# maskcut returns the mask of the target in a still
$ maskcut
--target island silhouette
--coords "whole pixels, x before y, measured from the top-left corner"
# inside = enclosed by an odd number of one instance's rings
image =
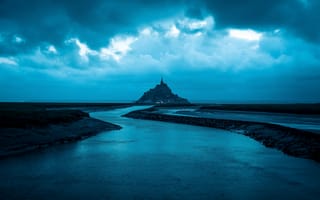
[[[163,81],[163,78],[161,78],[161,80],[159,84],[158,84],[153,88],[144,93],[136,102],[138,104],[190,104],[190,102],[185,98],[180,97],[176,94],[174,94],[168,85],[168,84]]]

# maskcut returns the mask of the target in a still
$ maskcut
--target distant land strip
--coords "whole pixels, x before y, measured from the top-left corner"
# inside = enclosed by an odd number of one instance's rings
[[[320,103],[308,104],[299,103],[295,104],[220,104],[202,105],[199,109],[199,110],[204,111],[209,110],[207,111],[216,110],[220,110],[241,111],[261,112],[276,113],[296,114],[315,115],[320,115]]]

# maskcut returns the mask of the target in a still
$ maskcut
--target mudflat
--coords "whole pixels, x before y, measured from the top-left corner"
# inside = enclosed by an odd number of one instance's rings
[[[58,105],[58,109],[48,109],[50,106],[42,104],[0,104],[0,157],[5,157],[11,155],[29,151],[50,146],[50,145],[70,142],[79,140],[96,134],[103,131],[120,129],[122,127],[110,123],[91,118],[89,114],[81,110],[69,109],[73,107],[70,105],[66,108],[62,105]],[[109,105],[109,109],[115,108],[119,106]]]

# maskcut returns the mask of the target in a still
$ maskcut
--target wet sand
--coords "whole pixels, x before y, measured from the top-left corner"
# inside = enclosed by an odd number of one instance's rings
[[[89,114],[79,110],[46,110],[38,108],[29,108],[6,107],[1,110],[0,115],[0,158],[27,152],[57,144],[66,143],[83,139],[103,131],[120,129],[122,127],[110,123],[95,119],[90,117]]]

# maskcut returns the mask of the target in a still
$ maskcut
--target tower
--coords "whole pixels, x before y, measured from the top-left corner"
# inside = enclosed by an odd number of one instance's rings
[[[161,77],[160,85],[163,85],[164,84],[163,77]]]

